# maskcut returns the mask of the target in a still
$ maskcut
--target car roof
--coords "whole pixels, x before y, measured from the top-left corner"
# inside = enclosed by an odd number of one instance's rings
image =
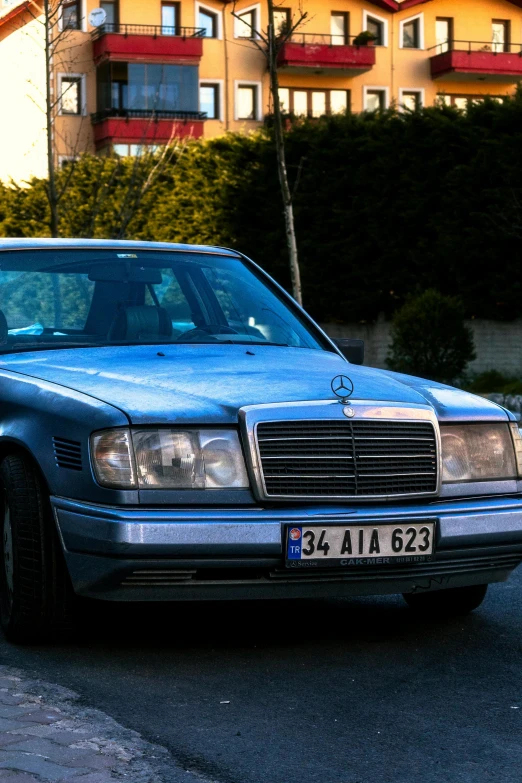
[[[125,248],[147,250],[202,253],[210,253],[230,256],[238,258],[240,254],[230,249],[213,246],[196,245],[162,242],[137,241],[131,240],[56,238],[0,238],[0,250],[24,250],[81,249],[85,250],[94,249],[121,249]]]

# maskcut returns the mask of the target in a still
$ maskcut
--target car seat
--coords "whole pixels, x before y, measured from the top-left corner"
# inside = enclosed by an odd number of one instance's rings
[[[152,341],[160,337],[169,339],[172,335],[172,323],[168,313],[163,307],[145,306],[135,306],[123,307],[118,310],[109,331],[108,338],[117,341]]]

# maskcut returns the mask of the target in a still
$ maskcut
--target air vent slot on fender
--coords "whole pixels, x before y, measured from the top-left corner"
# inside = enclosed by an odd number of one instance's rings
[[[82,464],[81,443],[63,438],[53,437],[53,444],[56,463],[59,467],[72,470],[82,471]]]

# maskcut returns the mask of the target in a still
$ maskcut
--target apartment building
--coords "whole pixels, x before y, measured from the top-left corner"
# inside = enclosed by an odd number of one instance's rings
[[[161,145],[176,137],[213,137],[228,131],[248,131],[262,124],[271,110],[269,79],[258,33],[268,29],[267,0],[87,0],[58,0],[57,28],[62,40],[53,60],[52,94],[56,97],[53,141],[57,162],[66,161],[83,151],[132,155],[144,144]],[[286,112],[318,117],[333,112],[384,109],[392,104],[410,109],[440,101],[462,108],[488,94],[500,98],[513,92],[522,74],[522,0],[300,0],[277,0],[276,25],[282,32],[298,20],[301,7],[306,17],[280,51],[280,95]],[[45,143],[42,98],[46,84],[41,18],[42,0],[0,0],[0,107],[0,178],[20,179],[45,172]],[[373,41],[367,46],[358,37],[363,30],[372,33]]]

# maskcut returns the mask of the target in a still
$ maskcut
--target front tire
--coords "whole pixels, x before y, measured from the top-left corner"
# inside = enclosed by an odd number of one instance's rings
[[[464,587],[445,589],[437,591],[420,593],[402,594],[404,599],[410,608],[418,614],[427,618],[434,617],[438,618],[445,617],[463,616],[469,614],[481,605],[487,593],[488,585],[473,585]]]
[[[53,520],[48,497],[39,474],[29,459],[25,456],[16,454],[5,457],[0,465],[1,520],[0,555],[0,623],[7,639],[15,643],[30,643],[58,637],[72,630],[74,594]]]

